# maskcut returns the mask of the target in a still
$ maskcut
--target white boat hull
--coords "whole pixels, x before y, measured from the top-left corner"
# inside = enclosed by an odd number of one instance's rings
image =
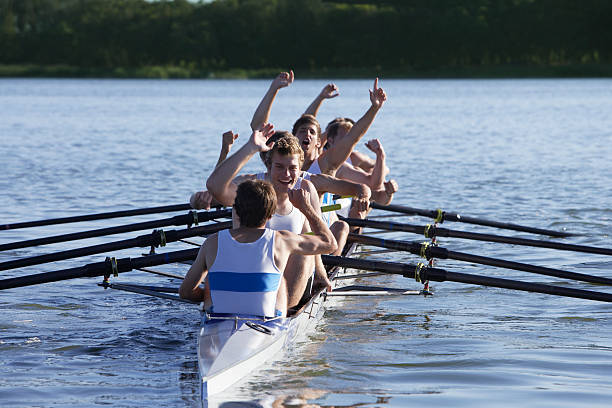
[[[298,335],[303,334],[309,330],[309,326],[313,326],[323,312],[322,304],[325,300],[325,295],[319,292],[304,306],[291,317],[274,319],[265,322],[255,316],[251,319],[244,317],[237,319],[232,317],[208,320],[203,316],[198,338],[198,351],[199,369],[201,380],[201,396],[203,405],[207,405],[208,398],[219,394],[269,361],[282,355],[285,348],[294,343]],[[334,275],[339,272],[341,268],[336,268]]]

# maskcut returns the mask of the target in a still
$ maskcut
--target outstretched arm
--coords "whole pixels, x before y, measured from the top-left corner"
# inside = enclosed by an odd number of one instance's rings
[[[255,153],[262,152],[270,150],[273,146],[269,146],[265,143],[274,132],[273,125],[266,124],[253,132],[247,143],[213,170],[206,183],[208,190],[217,201],[222,204],[228,206],[233,205],[236,193],[237,186],[232,181],[239,172]]]
[[[375,78],[373,90],[369,90],[371,105],[364,115],[357,121],[345,137],[321,155],[319,159],[319,164],[323,172],[327,174],[333,174],[339,168],[341,164],[345,162],[356,145],[366,132],[372,123],[376,115],[386,100],[387,96],[383,89],[378,87],[378,78]]]
[[[337,97],[340,94],[336,85],[332,83],[327,84],[308,107],[304,113],[305,114],[310,114],[316,117],[319,109],[322,103],[325,99],[329,99]]]
[[[319,194],[327,192],[344,196],[351,196],[361,201],[369,201],[371,194],[371,190],[367,185],[337,178],[335,177],[323,174],[313,174],[310,179]]]
[[[269,117],[272,104],[280,88],[289,86],[294,81],[294,74],[292,70],[288,72],[282,72],[274,79],[265,95],[256,109],[251,122],[251,129],[255,130],[265,123],[269,122]]]

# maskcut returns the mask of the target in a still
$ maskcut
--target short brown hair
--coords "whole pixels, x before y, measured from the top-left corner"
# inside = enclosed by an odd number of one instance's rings
[[[317,135],[320,139],[321,135],[321,129],[320,125],[315,116],[314,116],[310,114],[303,114],[294,124],[292,130],[293,135],[295,135],[300,127],[306,124],[311,124],[315,126],[316,127]]]
[[[262,180],[247,180],[238,185],[236,196],[233,207],[240,220],[240,225],[253,228],[262,226],[268,220],[272,217],[276,210],[277,201],[276,194],[271,184]]]
[[[329,124],[326,130],[328,141],[330,138],[333,139],[338,135],[338,130],[341,128],[348,130],[354,125],[351,122],[342,120],[343,121],[336,121]]]
[[[266,168],[270,169],[272,162],[272,157],[274,152],[278,152],[279,155],[284,156],[297,155],[300,162],[300,168],[304,161],[304,153],[297,138],[290,133],[285,131],[274,132],[272,137],[268,141],[268,143],[274,142],[273,148],[269,151],[260,153],[260,156],[266,167]]]

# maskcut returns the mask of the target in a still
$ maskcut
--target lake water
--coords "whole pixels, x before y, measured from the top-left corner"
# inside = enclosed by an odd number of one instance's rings
[[[348,298],[329,308],[314,333],[267,369],[232,389],[227,399],[256,401],[265,406],[360,406],[364,407],[463,406],[608,407],[612,398],[612,305],[598,302],[445,282],[432,284],[434,297]],[[384,80],[380,82],[389,98],[364,140],[377,136],[386,148],[391,175],[401,185],[393,203],[428,209],[441,208],[467,215],[577,233],[563,242],[612,248],[612,80]],[[240,133],[239,145],[248,138],[250,117],[270,81],[29,80],[0,79],[0,224],[29,220],[187,202],[190,193],[202,187],[218,155],[221,134],[229,128]],[[191,305],[99,288],[94,277],[0,292],[0,405],[4,407],[139,406],[190,407],[198,405],[198,381],[195,343],[199,312]],[[454,250],[612,278],[612,258],[597,255],[442,238],[439,245]],[[279,93],[270,119],[278,129],[288,129],[326,82],[299,80]],[[341,96],[326,102],[318,113],[322,124],[339,115],[357,118],[369,107],[368,90],[372,81],[338,80]],[[610,292],[608,287],[441,259],[436,266],[454,271]],[[0,243],[165,217],[159,215],[0,232]],[[82,241],[0,252],[0,262],[139,235],[135,233]],[[103,260],[106,253],[67,261],[2,272],[3,278],[60,269]],[[364,284],[419,289],[418,283],[395,275],[362,280]],[[165,285],[172,280],[134,271],[116,280]],[[447,228],[531,237],[527,234],[506,232],[456,223],[444,223]],[[407,253],[398,252],[368,257],[413,263],[419,259]],[[393,217],[394,221],[423,225],[432,221],[421,217]],[[405,233],[391,233],[383,236],[412,241],[422,237]],[[146,248],[113,252],[113,256],[139,256]],[[260,170],[261,164],[253,159],[246,170]],[[186,266],[174,265],[165,270],[185,272]],[[170,250],[188,247],[172,244]]]

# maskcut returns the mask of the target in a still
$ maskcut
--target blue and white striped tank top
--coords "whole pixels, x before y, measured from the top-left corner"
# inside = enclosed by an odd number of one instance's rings
[[[257,241],[250,243],[240,243],[233,238],[228,230],[218,231],[218,247],[215,260],[208,273],[208,278],[214,313],[244,314],[271,317],[276,316],[276,299],[281,280],[282,273],[274,263],[274,240],[275,232],[270,229],[265,229],[263,234]]]

